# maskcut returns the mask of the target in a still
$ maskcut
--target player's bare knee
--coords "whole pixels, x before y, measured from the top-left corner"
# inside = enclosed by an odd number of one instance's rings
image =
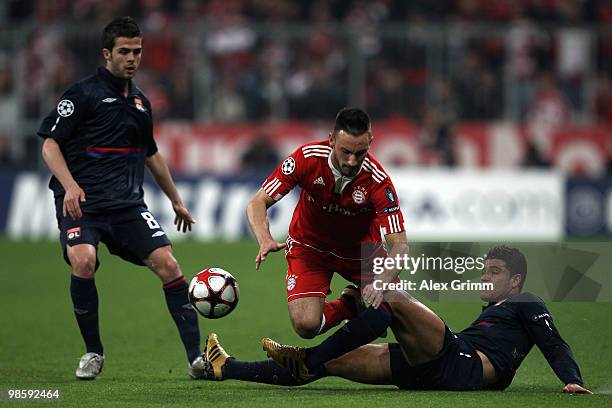
[[[182,271],[181,273],[180,267],[176,259],[170,254],[165,257],[156,270],[156,272],[165,284],[182,276]]]
[[[78,277],[83,278],[89,279],[93,278],[95,274],[95,270],[96,260],[95,256],[87,255],[76,255],[71,257],[70,261],[72,268],[72,274]]]
[[[173,254],[169,254],[164,261],[164,268],[167,272],[167,274],[171,276],[178,277],[182,274],[181,273],[180,267],[177,260],[171,255]]]
[[[302,319],[293,322],[293,326],[296,333],[301,337],[305,339],[311,339],[315,337],[318,333],[320,328],[321,323],[320,320],[306,318],[308,319]]]

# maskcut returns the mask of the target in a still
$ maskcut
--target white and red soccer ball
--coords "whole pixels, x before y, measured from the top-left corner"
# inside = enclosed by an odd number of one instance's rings
[[[228,272],[220,268],[207,268],[195,275],[191,281],[189,288],[189,301],[195,310],[203,316],[210,319],[216,319],[225,316],[235,309],[239,299],[239,288],[236,279]]]

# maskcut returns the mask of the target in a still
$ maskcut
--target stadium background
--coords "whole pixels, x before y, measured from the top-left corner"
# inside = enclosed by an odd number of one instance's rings
[[[65,405],[197,404],[205,400],[234,406],[237,398],[249,406],[292,402],[321,405],[384,403],[391,406],[410,402],[443,405],[493,402],[521,404],[568,403],[567,398],[554,394],[560,384],[536,350],[527,360],[509,391],[503,394],[402,394],[330,379],[297,391],[229,382],[217,384],[186,382],[181,352],[154,276],[110,257],[103,249],[99,284],[102,332],[109,357],[104,373],[94,384],[75,384],[71,377],[81,345],[69,302],[67,270],[60,256],[48,178],[35,132],[42,117],[54,107],[64,88],[101,65],[99,33],[111,17],[129,14],[139,21],[145,37],[143,61],[135,81],[151,99],[156,123],[156,139],[171,166],[186,203],[199,223],[190,236],[171,233],[172,212],[161,192],[148,182],[146,200],[173,240],[186,276],[212,264],[226,268],[236,275],[242,287],[242,302],[232,315],[217,322],[201,321],[203,334],[216,329],[230,351],[244,358],[262,358],[257,341],[264,335],[304,345],[290,330],[284,299],[284,263],[281,255],[269,259],[262,272],[252,270],[256,247],[249,237],[243,211],[247,201],[276,162],[303,142],[326,137],[337,109],[348,104],[367,108],[373,118],[374,152],[396,181],[411,241],[487,240],[557,242],[610,242],[612,223],[612,2],[601,0],[495,0],[375,1],[189,0],[93,1],[6,0],[0,3],[0,226],[2,335],[0,388],[61,388]],[[588,384],[600,395],[586,401],[572,398],[572,403],[611,404],[609,302],[561,302],[550,305],[562,332],[574,349]],[[479,303],[430,303],[455,330],[467,325],[478,310]],[[296,197],[284,199],[271,215],[272,229],[279,238],[285,233]]]

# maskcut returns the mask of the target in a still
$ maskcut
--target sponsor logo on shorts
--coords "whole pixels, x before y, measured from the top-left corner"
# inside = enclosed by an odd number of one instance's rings
[[[81,229],[80,227],[77,227],[67,230],[67,239],[70,240],[80,238],[81,234]]]
[[[289,157],[282,163],[281,170],[285,175],[290,175],[295,169],[296,165],[295,160],[291,157]]]
[[[290,291],[294,289],[296,285],[296,282],[297,276],[293,275],[289,275],[287,278],[287,290]]]
[[[152,236],[153,238],[158,237],[165,235],[165,232],[163,231],[158,231],[152,234]]]

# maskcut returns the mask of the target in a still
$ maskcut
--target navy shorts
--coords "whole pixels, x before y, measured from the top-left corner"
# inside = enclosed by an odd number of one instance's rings
[[[483,373],[482,362],[475,348],[468,342],[452,333],[446,326],[444,345],[442,350],[436,359],[424,364],[412,366],[406,360],[398,343],[389,343],[389,348],[392,378],[392,383],[401,389],[410,390],[436,390],[467,391],[483,389]]]
[[[106,212],[102,214],[84,214],[80,220],[74,220],[69,216],[58,215],[58,227],[60,231],[60,240],[66,262],[70,264],[67,254],[67,246],[74,246],[80,244],[90,244],[95,246],[97,252],[99,242],[103,242],[107,247],[110,253],[119,256],[125,260],[138,265],[144,265],[143,261],[155,249],[171,244],[163,229],[146,207],[138,206],[125,209]],[[96,259],[96,270],[99,265],[98,259]]]

